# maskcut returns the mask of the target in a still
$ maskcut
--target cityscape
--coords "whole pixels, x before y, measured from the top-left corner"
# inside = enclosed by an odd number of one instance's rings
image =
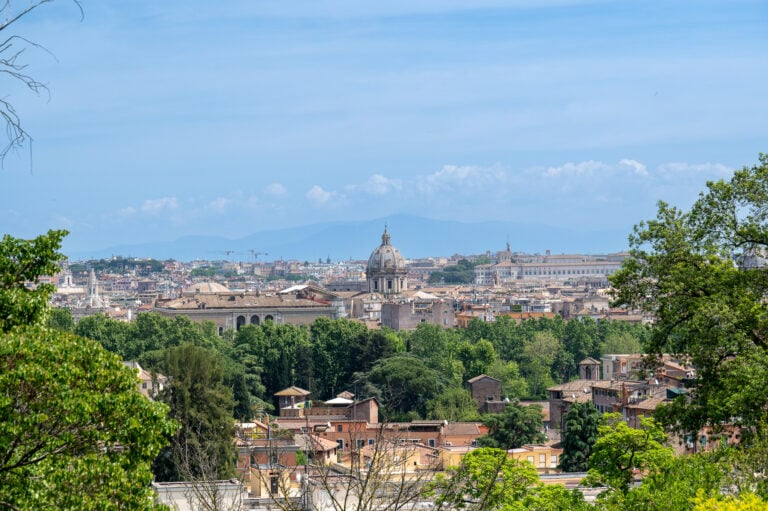
[[[173,0],[25,0],[0,3],[0,121],[5,128],[0,137],[0,510],[268,511],[768,511],[768,103],[765,98],[768,9],[763,0],[622,0],[227,1]]]

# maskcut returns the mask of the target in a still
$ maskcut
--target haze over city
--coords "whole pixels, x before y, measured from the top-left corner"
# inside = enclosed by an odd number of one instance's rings
[[[111,246],[173,240],[184,235],[213,235],[238,238],[257,232],[333,221],[368,220],[399,214],[467,222],[498,221],[551,225],[567,229],[604,229],[629,233],[633,225],[654,215],[657,199],[687,208],[708,180],[729,177],[734,168],[754,163],[768,136],[766,86],[768,79],[768,7],[764,2],[558,1],[290,2],[237,0],[223,4],[195,1],[84,2],[82,19],[75,3],[58,2],[25,18],[16,32],[50,50],[27,48],[28,73],[49,87],[50,95],[36,96],[14,84],[2,97],[14,105],[35,144],[8,156],[0,173],[0,232],[30,238],[51,228],[68,228],[64,252],[96,250]],[[486,248],[500,248],[508,232]],[[359,244],[368,251],[371,236]]]

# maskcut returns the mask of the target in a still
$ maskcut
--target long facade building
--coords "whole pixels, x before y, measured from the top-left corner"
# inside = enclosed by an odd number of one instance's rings
[[[159,302],[153,311],[168,317],[185,316],[194,321],[211,321],[217,325],[219,334],[228,329],[238,329],[247,324],[259,325],[267,320],[280,324],[311,325],[317,318],[324,317],[332,319],[339,317],[340,309],[338,304],[328,300],[328,296],[318,297],[303,290],[293,293],[264,294],[254,293],[200,293],[164,302]]]
[[[607,277],[617,271],[628,254],[622,253],[603,255],[552,255],[548,253],[544,255],[513,254],[509,250],[498,253],[496,263],[475,266],[475,284],[482,286],[492,286],[516,283],[523,280],[536,280],[544,282],[556,282],[561,283],[571,280],[594,280],[608,286]]]

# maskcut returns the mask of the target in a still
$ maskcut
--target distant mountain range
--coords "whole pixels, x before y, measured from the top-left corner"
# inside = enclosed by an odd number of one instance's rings
[[[352,259],[366,259],[381,242],[381,235],[386,225],[391,235],[391,242],[407,259],[458,254],[468,255],[503,250],[509,241],[512,251],[532,253],[573,253],[596,254],[626,251],[628,231],[610,230],[583,231],[550,226],[498,221],[472,223],[438,220],[406,215],[396,215],[373,220],[323,223],[284,229],[259,231],[243,238],[232,239],[214,236],[184,236],[173,241],[114,246],[96,250],[67,253],[71,260],[106,258],[117,256],[147,257],[186,261],[198,259],[254,261],[253,253],[257,251],[259,260],[293,259],[314,261],[330,257],[333,261]]]

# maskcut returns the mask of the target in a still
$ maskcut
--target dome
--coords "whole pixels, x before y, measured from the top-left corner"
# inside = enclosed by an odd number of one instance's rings
[[[369,276],[377,274],[388,273],[406,273],[406,267],[404,259],[397,248],[390,244],[390,235],[385,227],[382,237],[382,243],[370,255],[366,271]]]
[[[374,250],[369,258],[366,273],[368,285],[368,291],[371,293],[383,293],[389,296],[396,295],[407,289],[407,271],[404,259],[397,248],[393,247],[390,243],[390,236],[385,226],[381,245]]]

